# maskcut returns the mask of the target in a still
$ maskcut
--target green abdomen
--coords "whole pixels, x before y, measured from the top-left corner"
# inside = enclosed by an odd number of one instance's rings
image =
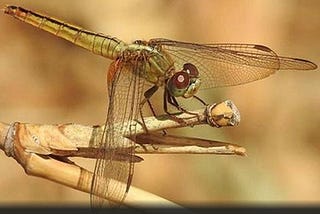
[[[96,54],[111,59],[116,59],[121,53],[125,45],[125,43],[120,40],[116,38],[98,33],[92,32],[70,24],[61,21],[57,19],[46,16],[20,7],[12,6],[7,6],[4,12],[22,21],[55,35],[59,37],[67,40]]]

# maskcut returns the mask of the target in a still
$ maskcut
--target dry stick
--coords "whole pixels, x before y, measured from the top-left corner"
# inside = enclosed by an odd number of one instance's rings
[[[93,173],[79,166],[74,163],[66,162],[56,159],[51,156],[26,151],[26,148],[22,145],[24,141],[20,141],[24,139],[19,133],[18,126],[24,124],[14,123],[9,128],[9,130],[5,124],[0,124],[1,132],[1,139],[0,148],[4,150],[8,157],[12,157],[22,166],[26,173],[26,174],[47,179],[84,192],[90,193],[92,179],[93,177]],[[160,206],[169,207],[179,207],[177,204],[153,194],[131,186],[130,191],[123,203],[127,206],[132,207]],[[117,202],[117,198],[105,198],[112,201]],[[8,130],[8,135],[4,134],[5,130]],[[98,195],[104,198],[106,195]],[[29,140],[26,137],[25,140]]]
[[[0,122],[0,149],[4,150],[7,156],[15,158],[18,163],[24,168],[27,174],[44,178],[51,180],[81,191],[90,193],[90,187],[93,174],[85,169],[78,166],[74,163],[64,162],[58,159],[54,159],[52,155],[59,156],[76,156],[91,157],[84,155],[97,148],[92,147],[94,141],[101,139],[101,134],[102,126],[97,126],[91,127],[74,124],[56,125],[43,125],[25,124],[16,122],[10,126]],[[231,101],[226,101],[219,104],[214,104],[196,112],[198,117],[183,114],[176,116],[183,119],[184,123],[179,123],[170,119],[165,115],[158,118],[151,117],[145,118],[146,125],[150,134],[145,134],[142,125],[137,122],[137,141],[138,145],[135,149],[137,153],[202,153],[225,154],[233,154],[244,155],[246,151],[242,147],[232,144],[227,143],[193,138],[166,136],[155,135],[153,132],[166,129],[205,124],[218,127],[227,126],[233,126],[238,124],[240,120],[239,112]],[[173,203],[157,196],[134,187],[131,188],[123,204],[130,206],[153,205],[174,206],[178,206]],[[113,197],[107,200],[116,201]],[[91,155],[97,153],[92,151]],[[115,123],[115,127],[119,126]],[[104,195],[98,195],[104,197]]]

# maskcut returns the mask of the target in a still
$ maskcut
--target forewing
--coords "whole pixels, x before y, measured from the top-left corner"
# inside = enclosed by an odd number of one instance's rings
[[[143,91],[144,80],[134,73],[138,72],[137,64],[129,64],[119,60],[112,64],[109,72],[112,72],[112,80],[108,88],[108,94],[109,104],[106,122],[101,143],[98,147],[103,148],[98,156],[95,167],[91,190],[91,205],[95,208],[105,207],[107,205],[119,205],[124,200],[125,196],[129,189],[133,173],[134,163],[134,144],[139,105]],[[122,154],[130,158],[119,161],[117,157]],[[122,136],[130,134],[132,141]],[[108,201],[99,196],[104,196],[110,200]]]
[[[176,69],[178,71],[182,69],[183,64],[190,63],[196,65],[199,71],[202,83],[201,87],[202,89],[207,88],[237,85],[246,83],[265,78],[280,69],[307,70],[315,69],[316,65],[313,63],[306,60],[277,56],[276,53],[267,47],[261,45],[249,44],[198,44],[161,39],[154,39],[149,42],[152,46],[157,46],[168,52],[172,57],[175,63]]]

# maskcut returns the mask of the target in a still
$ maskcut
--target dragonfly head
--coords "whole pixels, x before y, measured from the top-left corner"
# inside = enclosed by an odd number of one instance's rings
[[[181,96],[185,98],[189,98],[196,94],[201,85],[201,81],[199,77],[199,73],[198,70],[195,65],[194,65],[190,63],[187,63],[183,65],[183,69],[180,71],[175,73],[167,82],[167,88],[170,94],[175,97],[179,97]]]

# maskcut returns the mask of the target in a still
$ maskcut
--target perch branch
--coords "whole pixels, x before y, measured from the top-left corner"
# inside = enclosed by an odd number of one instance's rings
[[[36,124],[29,124],[16,122],[10,125],[4,123],[0,123],[0,149],[4,150],[7,156],[12,157],[22,166],[27,174],[51,180],[81,191],[89,193],[93,174],[89,171],[64,158],[65,157],[79,156],[89,158],[95,158],[94,155],[99,148],[92,146],[97,144],[92,142],[101,140],[103,126],[87,126],[76,124],[44,125]],[[215,127],[232,126],[237,125],[240,120],[239,112],[231,101],[226,101],[221,103],[212,105],[200,110],[193,112],[197,115],[182,114],[176,116],[184,121],[182,123],[172,120],[166,115],[159,117],[148,117],[144,119],[148,130],[146,134],[141,124],[137,123],[137,132],[135,153],[139,154],[150,153],[158,153],[175,154],[179,153],[216,154],[226,154],[245,155],[245,149],[237,145],[223,142],[194,138],[182,137],[167,135],[164,136],[156,133],[158,131],[188,126],[193,126],[203,124],[208,124]],[[173,203],[162,198],[134,187],[131,187],[129,193],[123,203],[128,206],[152,205],[177,206]],[[143,160],[136,155],[136,162]],[[107,200],[116,201],[113,197]],[[119,123],[114,125],[119,128]],[[103,194],[98,196],[105,197]]]

